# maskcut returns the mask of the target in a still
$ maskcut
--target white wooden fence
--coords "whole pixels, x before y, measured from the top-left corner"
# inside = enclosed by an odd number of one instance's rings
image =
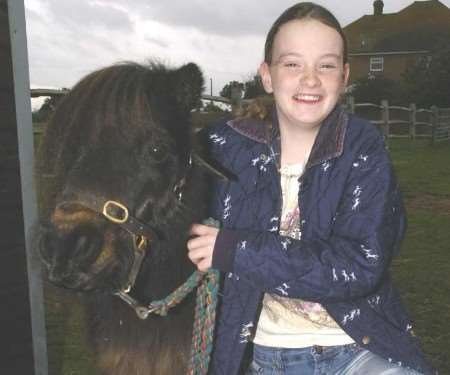
[[[345,105],[349,112],[359,114],[367,118],[373,123],[379,126],[386,138],[393,137],[415,138],[424,137],[431,138],[433,143],[450,140],[450,108],[440,108],[433,106],[429,109],[417,108],[415,104],[410,104],[409,107],[399,106],[390,106],[387,100],[382,100],[380,104],[368,103],[355,103],[354,97],[348,95]]]
[[[382,100],[380,104],[368,103],[356,103],[354,97],[348,96],[344,104],[347,110],[352,113],[355,113],[369,120],[373,123],[379,126],[386,138],[400,137],[413,139],[418,138],[430,138],[433,143],[450,140],[450,108],[440,108],[433,106],[429,109],[417,108],[415,104],[410,104],[408,107],[404,106],[390,106],[387,100]],[[216,96],[202,95],[202,99],[207,101],[224,103],[231,105],[233,112],[242,105],[250,101],[241,99],[243,93],[233,92],[232,99]],[[66,90],[31,89],[31,97],[65,95],[68,91]]]
[[[368,103],[356,103],[353,96],[348,96],[344,105],[349,112],[358,114],[368,119],[380,128],[386,138],[430,138],[433,143],[450,140],[450,108],[439,108],[433,105],[430,109],[418,108],[414,103],[407,106],[390,106],[387,100],[382,100],[380,104]],[[202,96],[203,99],[225,103],[232,105],[233,110],[249,101],[240,99],[240,94],[236,98],[230,99],[214,96]]]

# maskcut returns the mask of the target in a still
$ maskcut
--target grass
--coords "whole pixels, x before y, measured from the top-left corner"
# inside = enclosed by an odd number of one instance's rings
[[[393,262],[392,269],[393,276],[415,323],[414,330],[421,339],[425,352],[441,374],[450,374],[450,306],[450,143],[431,146],[429,140],[394,139],[389,141],[389,146],[399,182],[404,194],[408,215],[409,224],[401,255]],[[82,328],[82,311],[75,296],[71,298],[49,288],[46,295],[50,375],[94,375],[92,355],[86,344]]]
[[[431,145],[429,140],[390,139],[389,146],[400,184],[405,194],[405,198],[409,198],[424,195],[430,195],[450,199],[450,147],[448,142]]]
[[[424,350],[441,374],[450,374],[450,206],[450,146],[448,142],[432,146],[428,140],[415,140],[389,140],[390,150],[400,185],[403,191],[408,215],[408,229],[400,257],[393,262],[392,269],[393,276],[415,323],[415,331],[422,341]]]

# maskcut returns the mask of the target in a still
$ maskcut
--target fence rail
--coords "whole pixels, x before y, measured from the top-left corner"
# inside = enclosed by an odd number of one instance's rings
[[[450,140],[450,108],[439,108],[433,105],[430,109],[418,108],[413,103],[408,106],[403,106],[389,105],[388,100],[382,100],[380,104],[372,103],[356,103],[354,97],[348,95],[344,104],[349,112],[357,114],[369,120],[380,128],[386,138],[430,138],[433,144],[434,143]],[[231,100],[220,96],[202,95],[203,100],[222,103],[230,105],[233,112],[241,106],[249,102],[249,100],[242,100],[242,92],[233,92]],[[31,89],[31,97],[46,96],[57,96],[66,94],[68,90]]]
[[[353,96],[348,96],[345,103],[346,107],[349,112],[358,114],[368,119],[380,128],[386,138],[400,137],[405,138],[431,138],[432,142],[435,143],[450,140],[450,108],[440,108],[433,106],[429,109],[417,108],[415,104],[410,104],[410,107],[389,105],[388,100],[382,100],[380,104],[370,103],[356,103]]]

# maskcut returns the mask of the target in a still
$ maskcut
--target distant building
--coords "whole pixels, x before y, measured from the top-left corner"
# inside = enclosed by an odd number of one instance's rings
[[[384,14],[383,10],[384,4],[382,0],[375,0],[373,4],[374,10],[373,14],[364,16],[346,26],[344,30],[348,40],[349,60],[351,67],[350,84],[360,78],[380,75],[398,81],[409,65],[414,64],[421,59],[430,60],[433,49],[439,48],[450,45],[450,9],[438,0],[416,1],[407,7],[396,13]]]

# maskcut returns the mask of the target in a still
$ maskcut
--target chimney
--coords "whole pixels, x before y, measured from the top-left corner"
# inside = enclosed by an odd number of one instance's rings
[[[383,14],[383,10],[384,4],[382,0],[377,0],[373,2],[374,11],[374,15],[378,16]]]

